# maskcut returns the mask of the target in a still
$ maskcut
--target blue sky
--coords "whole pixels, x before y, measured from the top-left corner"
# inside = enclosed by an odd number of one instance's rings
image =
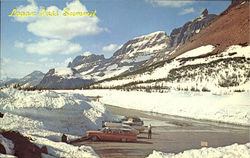
[[[17,78],[23,77],[35,70],[39,70],[46,73],[50,68],[67,66],[68,62],[79,55],[95,53],[96,54],[104,54],[106,58],[110,57],[119,47],[130,39],[142,35],[151,33],[157,31],[164,31],[169,35],[173,29],[181,26],[188,21],[198,16],[206,7],[210,13],[218,14],[227,8],[230,3],[229,1],[185,1],[129,0],[18,0],[3,0],[1,6],[1,79],[6,77]],[[70,8],[71,11],[97,11],[95,17],[64,17],[60,14],[65,8]],[[37,12],[37,16],[23,17],[23,20],[18,16],[8,16],[15,8],[19,11],[33,11]],[[40,17],[39,14],[44,7],[49,11],[58,11],[60,16],[50,17],[44,16]]]

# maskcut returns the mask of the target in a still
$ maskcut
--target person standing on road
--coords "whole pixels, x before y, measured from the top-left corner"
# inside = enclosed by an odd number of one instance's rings
[[[152,137],[151,138],[152,134],[152,128],[151,123],[148,127],[148,139],[151,139]]]

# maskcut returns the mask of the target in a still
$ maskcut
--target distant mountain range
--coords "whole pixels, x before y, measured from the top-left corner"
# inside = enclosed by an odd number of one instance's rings
[[[0,87],[2,87],[6,85],[10,86],[11,85],[18,84],[23,87],[32,87],[38,85],[43,78],[45,74],[39,71],[35,71],[26,76],[20,79],[8,79],[4,81],[0,82]]]
[[[209,14],[206,8],[199,16],[194,19],[189,21],[182,26],[173,30],[169,36],[163,31],[159,31],[131,39],[121,46],[111,57],[107,59],[102,55],[96,55],[94,54],[87,56],[82,55],[75,57],[73,61],[69,63],[67,67],[50,69],[42,79],[38,78],[31,85],[35,85],[39,88],[55,89],[86,88],[107,88],[130,89],[166,89],[208,91],[214,89],[229,87],[235,90],[244,90],[245,85],[249,84],[250,71],[249,67],[249,18],[248,1],[232,1],[232,4],[218,16],[214,14]],[[18,81],[24,85],[28,85],[27,79],[23,81]]]
[[[70,68],[75,71],[81,75],[77,77],[77,80],[71,76],[67,78],[63,78],[55,74],[54,69],[50,70],[45,76],[41,82],[37,87],[44,88],[74,88],[89,83],[120,75],[135,71],[142,66],[147,65],[161,61],[163,59],[162,56],[168,56],[170,51],[185,43],[189,38],[196,34],[212,21],[217,15],[207,13],[209,12],[205,9],[200,16],[188,22],[181,27],[173,30],[169,37],[164,31],[155,32],[150,34],[137,37],[130,40],[124,44],[115,52],[111,58],[105,59],[103,55],[94,55],[94,54],[87,56],[77,56],[73,61],[69,63],[67,68],[65,70]]]
[[[100,81],[86,87],[87,88],[104,88],[127,89],[164,90],[168,90],[172,89],[176,90],[193,91],[211,91],[215,92],[224,89],[234,91],[248,91],[250,86],[250,57],[249,34],[249,2],[244,1],[240,3],[235,3],[231,5],[198,33],[189,38],[185,43],[176,48],[165,56],[164,60],[162,61],[147,65],[133,72]],[[154,61],[156,59],[150,59]]]

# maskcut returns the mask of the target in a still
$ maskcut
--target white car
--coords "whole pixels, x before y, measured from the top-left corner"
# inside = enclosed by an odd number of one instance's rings
[[[112,129],[119,129],[128,130],[137,135],[140,133],[140,132],[133,127],[132,127],[129,125],[128,125],[121,123],[107,122],[105,122],[104,125],[106,127],[108,127]]]

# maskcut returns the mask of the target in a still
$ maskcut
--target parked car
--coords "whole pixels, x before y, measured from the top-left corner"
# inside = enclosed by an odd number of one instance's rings
[[[140,118],[136,117],[127,117],[127,120],[122,121],[122,123],[127,124],[131,126],[134,126],[132,125],[137,126],[143,126],[144,124],[142,120]]]
[[[130,141],[136,141],[137,139],[137,138],[136,134],[132,133],[131,130],[122,128],[112,128],[106,127],[104,128],[103,128],[99,131],[88,131],[86,132],[87,136],[88,137],[93,141],[101,140],[102,141],[121,141],[125,142]]]
[[[119,120],[110,121],[112,122],[106,121],[108,122],[103,122],[103,127],[107,126],[108,127],[112,127],[119,126],[123,125],[124,127],[124,124],[131,126],[132,128],[137,130],[137,131],[141,132],[145,130],[144,123],[141,119],[137,117],[133,117],[123,116],[124,117],[117,119]]]
[[[121,123],[108,122],[104,122],[104,127],[108,127],[117,129],[121,128],[122,129],[126,129],[131,130],[131,132],[137,135],[140,133],[139,130],[138,130],[133,127],[132,127],[129,125]]]

